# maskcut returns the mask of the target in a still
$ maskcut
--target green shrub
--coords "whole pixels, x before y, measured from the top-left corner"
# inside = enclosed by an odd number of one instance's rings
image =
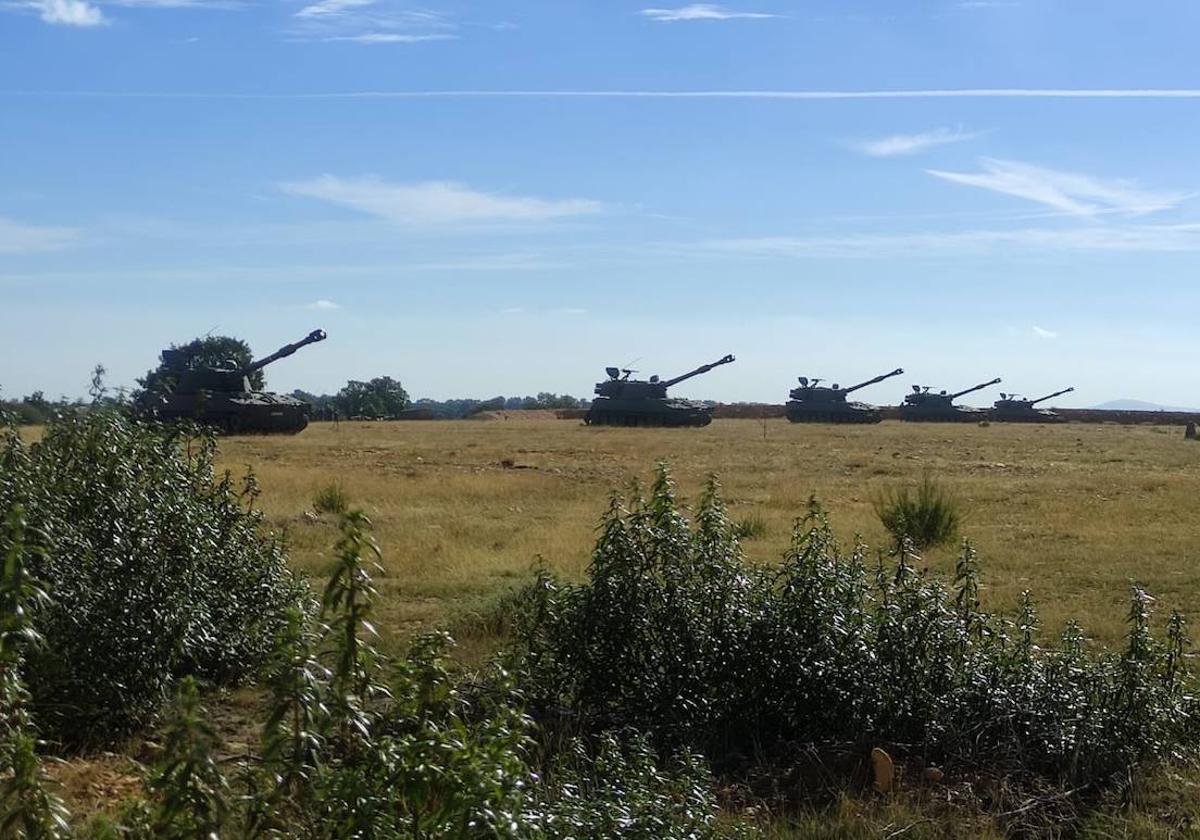
[[[338,563],[323,594],[321,622],[306,628],[297,612],[281,634],[268,676],[273,698],[263,740],[263,777],[252,786],[263,793],[248,805],[249,836],[370,837],[391,840],[414,838],[632,838],[684,840],[733,837],[737,832],[720,824],[711,781],[702,762],[688,754],[664,767],[647,744],[603,734],[592,743],[574,739],[539,762],[538,730],[523,710],[520,671],[496,663],[470,682],[453,673],[446,658],[452,642],[444,633],[416,638],[406,659],[391,663],[371,647],[374,590],[370,575],[378,551],[368,535],[369,521],[357,511],[343,517]]]
[[[873,498],[874,509],[881,522],[898,543],[909,540],[915,548],[922,549],[945,544],[952,541],[957,537],[962,519],[961,505],[951,490],[936,481],[927,472],[916,488],[905,485],[882,491]]]
[[[343,485],[339,482],[332,482],[320,488],[313,497],[313,509],[318,513],[325,513],[339,515],[346,513],[349,507],[349,497]]]
[[[1089,652],[1079,629],[1069,626],[1056,645],[1041,645],[1032,600],[1027,597],[1013,619],[990,615],[979,609],[976,558],[969,545],[963,551],[953,589],[915,569],[907,553],[869,566],[864,545],[843,553],[816,503],[796,529],[792,547],[776,570],[746,563],[712,482],[691,526],[678,510],[669,476],[661,470],[649,498],[610,504],[584,585],[568,585],[543,576],[530,590],[516,626],[531,671],[522,685],[534,708],[557,710],[542,722],[569,721],[573,731],[629,730],[650,733],[658,750],[697,749],[723,772],[745,780],[753,763],[779,764],[804,779],[804,756],[862,754],[873,746],[890,745],[897,756],[1023,780],[1037,777],[1074,786],[1103,787],[1139,762],[1193,752],[1200,741],[1192,678],[1186,673],[1184,621],[1175,616],[1165,643],[1149,632],[1148,598],[1134,591],[1126,650],[1119,654]],[[801,784],[792,795],[812,796]]]
[[[47,425],[42,442],[28,448],[10,426],[0,441],[0,512],[23,506],[31,528],[48,536],[48,551],[33,557],[30,572],[45,583],[54,600],[34,620],[45,645],[29,652],[24,669],[34,717],[43,733],[57,741],[76,743],[114,738],[144,723],[166,697],[175,678],[190,674],[208,680],[233,681],[251,674],[265,658],[288,607],[297,603],[302,589],[289,573],[282,542],[261,532],[259,514],[252,508],[258,491],[252,474],[238,485],[229,474],[214,476],[215,441],[210,437],[185,438],[106,410],[64,414]],[[8,539],[0,534],[0,553]]]

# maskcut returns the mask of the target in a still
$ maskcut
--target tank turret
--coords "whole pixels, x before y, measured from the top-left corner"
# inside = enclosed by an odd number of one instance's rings
[[[595,385],[594,392],[596,396],[584,419],[588,425],[659,426],[703,426],[711,423],[711,409],[698,403],[668,397],[667,388],[734,361],[734,355],[726,355],[716,361],[670,379],[665,380],[653,375],[647,380],[630,379],[636,371],[624,368],[606,367],[608,379]]]
[[[163,421],[186,419],[214,426],[226,432],[299,432],[307,426],[311,408],[309,404],[294,397],[254,390],[249,379],[250,375],[308,345],[325,340],[327,334],[318,328],[300,341],[286,345],[268,356],[240,367],[231,362],[228,367],[190,367],[184,353],[176,348],[162,351],[162,362],[173,372],[174,386],[166,395],[146,395],[142,410]]]
[[[988,381],[957,392],[950,393],[944,390],[935,393],[927,386],[912,385],[912,393],[907,394],[899,410],[901,418],[908,421],[947,422],[968,422],[987,418],[988,414],[987,410],[954,405],[954,400],[966,395],[1000,383],[1002,379],[998,377]]]
[[[877,408],[864,403],[847,402],[846,395],[904,373],[901,367],[890,372],[877,376],[860,383],[844,388],[835,383],[830,387],[821,387],[819,383],[824,380],[799,377],[800,387],[791,390],[786,408],[786,415],[791,422],[864,423],[878,423],[882,418]]]
[[[1073,387],[1069,387],[1042,397],[1031,400],[1022,398],[1015,394],[1001,394],[1001,399],[995,402],[991,414],[991,419],[1003,422],[1063,422],[1064,418],[1060,415],[1050,410],[1034,408],[1039,404],[1055,397],[1075,391]]]

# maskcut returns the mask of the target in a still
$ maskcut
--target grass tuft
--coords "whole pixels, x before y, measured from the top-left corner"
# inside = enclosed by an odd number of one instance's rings
[[[761,514],[753,513],[735,522],[733,526],[734,536],[740,541],[745,541],[759,539],[767,535],[768,529],[766,521]]]
[[[922,549],[942,545],[953,541],[957,538],[963,517],[962,506],[955,494],[945,485],[937,481],[927,472],[918,486],[903,485],[890,488],[875,495],[872,501],[876,513],[882,524],[899,544],[907,539],[915,548]]]
[[[339,482],[332,482],[320,488],[314,496],[312,501],[314,509],[317,513],[325,513],[337,515],[341,515],[347,512],[349,505],[349,496],[344,486]]]

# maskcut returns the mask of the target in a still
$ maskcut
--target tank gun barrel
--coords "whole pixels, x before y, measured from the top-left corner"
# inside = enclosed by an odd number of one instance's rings
[[[959,392],[954,393],[949,395],[950,399],[955,399],[996,384],[999,384],[1002,380],[998,377],[994,379],[977,385]]]
[[[719,366],[733,362],[735,358],[732,354],[728,354],[715,362],[701,366],[689,372],[663,382],[664,386],[669,387],[696,376],[707,372]]]
[[[267,357],[254,361],[244,369],[244,373],[248,374],[261,369],[274,362],[291,355],[301,348],[313,343],[325,340],[326,334],[324,330],[316,329],[300,341],[286,345]]]
[[[905,370],[898,368],[891,372],[877,376],[871,379],[843,389],[845,394],[851,393],[860,389],[883,381],[889,378],[903,374]]]
[[[1064,394],[1071,392],[1075,390],[1072,386],[1037,399],[1031,401],[1029,405],[1034,405]]]

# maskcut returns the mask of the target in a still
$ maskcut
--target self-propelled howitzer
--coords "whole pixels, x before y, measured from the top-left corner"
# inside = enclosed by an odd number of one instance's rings
[[[162,358],[175,384],[166,394],[146,394],[141,408],[159,420],[191,420],[215,427],[225,433],[297,433],[307,426],[312,409],[308,403],[291,396],[254,390],[249,378],[252,373],[292,354],[303,347],[324,340],[327,334],[322,330],[315,330],[302,340],[286,345],[270,355],[244,366],[212,367],[190,367],[184,353],[176,349],[163,350]]]
[[[670,398],[666,392],[669,387],[734,361],[734,355],[727,355],[712,363],[704,365],[679,376],[664,380],[654,375],[648,380],[629,379],[635,371],[613,367],[606,368],[608,379],[595,385],[594,392],[595,396],[583,421],[589,425],[640,426],[705,426],[711,423],[711,407],[689,400]]]
[[[1033,400],[1023,399],[1014,394],[1001,394],[1001,399],[995,402],[990,414],[990,419],[1002,422],[1051,423],[1064,422],[1064,418],[1052,410],[1035,408],[1039,403],[1074,391],[1073,386]]]
[[[1000,383],[1001,378],[996,378],[952,394],[942,391],[934,393],[927,387],[914,385],[911,393],[907,394],[899,410],[901,419],[913,422],[970,422],[988,418],[989,410],[955,405],[954,400],[966,395]]]
[[[881,415],[877,407],[859,402],[848,402],[845,396],[866,387],[881,382],[889,378],[903,374],[903,369],[898,368],[893,371],[845,388],[835,384],[830,387],[820,386],[821,379],[799,378],[800,387],[791,390],[786,408],[786,415],[790,422],[805,423],[847,423],[868,424],[881,422]]]

